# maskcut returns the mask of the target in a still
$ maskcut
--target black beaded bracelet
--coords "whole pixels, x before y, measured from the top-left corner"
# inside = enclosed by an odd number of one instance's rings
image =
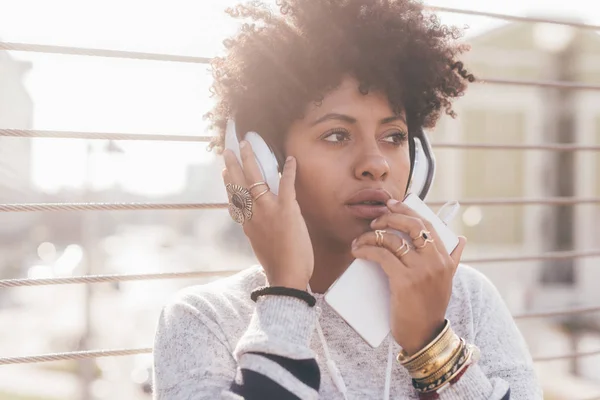
[[[306,291],[284,287],[274,286],[269,286],[261,288],[254,290],[251,294],[251,298],[255,303],[259,297],[266,295],[271,295],[293,297],[305,301],[309,307],[314,307],[316,303],[316,298]]]

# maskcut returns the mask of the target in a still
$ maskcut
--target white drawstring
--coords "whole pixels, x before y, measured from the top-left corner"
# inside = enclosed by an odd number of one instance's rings
[[[340,371],[330,354],[326,339],[323,332],[318,317],[316,326],[318,335],[325,355],[327,368],[332,380],[334,384],[345,400],[348,400],[347,393],[347,387]],[[383,398],[385,400],[389,400],[393,365],[393,341],[390,334],[389,340],[388,355],[388,359],[386,371],[386,377]],[[312,292],[309,285],[308,290],[311,294]]]
[[[392,375],[393,361],[393,340],[390,334],[389,340],[388,353],[388,359],[386,371],[386,378],[385,382],[383,400],[390,400],[390,391]]]
[[[317,320],[317,331],[325,354],[326,362],[327,367],[330,375],[335,385],[338,390],[342,395],[345,400],[347,400],[347,388],[344,381],[340,371],[334,361],[331,357],[327,343],[320,325],[319,320]]]

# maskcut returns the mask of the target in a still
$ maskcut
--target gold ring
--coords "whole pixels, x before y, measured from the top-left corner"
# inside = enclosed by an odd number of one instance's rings
[[[384,230],[375,230],[376,240],[376,245],[379,247],[384,247],[384,241],[383,243],[384,238],[384,234],[387,232]]]
[[[254,202],[255,202],[262,196],[270,191],[270,190],[271,189],[267,188],[256,196],[254,198]]]
[[[250,191],[254,188],[263,185],[268,186],[266,187],[269,188],[269,187],[267,183],[263,181],[262,181],[252,184],[248,189],[248,191]]]
[[[394,252],[395,255],[399,258],[403,257],[404,256],[409,253],[411,249],[410,248],[409,244],[403,239],[402,240],[402,245],[397,248]],[[404,251],[401,250],[405,249],[404,250]],[[401,253],[399,252],[402,251]]]
[[[228,196],[229,202],[228,210],[230,215],[234,221],[242,225],[247,221],[251,220],[253,213],[252,211],[253,205],[252,195],[250,194],[249,190],[239,185],[230,183],[225,185]]]
[[[423,243],[419,246],[414,246],[418,249],[422,249],[426,247],[429,243],[433,243],[434,241],[433,239],[427,238],[429,239],[425,239]]]
[[[415,237],[410,239],[412,239],[414,241],[418,239],[422,239],[426,241],[429,239],[431,239],[431,232],[430,232],[426,230],[421,230],[419,234]]]

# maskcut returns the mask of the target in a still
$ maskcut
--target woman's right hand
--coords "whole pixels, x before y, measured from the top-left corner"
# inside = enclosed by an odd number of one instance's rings
[[[270,285],[306,290],[314,269],[314,254],[307,227],[296,199],[295,182],[297,164],[293,157],[288,157],[284,166],[278,195],[268,192],[253,202],[253,216],[243,224],[243,229],[251,244],[257,258],[264,270]],[[222,173],[225,184],[232,183],[247,188],[256,183],[264,181],[250,144],[243,140],[239,145],[243,168],[232,151],[226,149],[224,156],[226,168]],[[266,185],[259,185],[251,190],[253,198],[266,189]]]

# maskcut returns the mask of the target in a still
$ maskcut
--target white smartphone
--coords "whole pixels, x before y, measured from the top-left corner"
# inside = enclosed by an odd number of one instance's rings
[[[390,292],[388,278],[379,264],[357,258],[348,268],[333,284],[325,294],[324,299],[372,348],[378,347],[387,336],[391,329]],[[456,248],[459,242],[458,236],[447,227],[446,222],[441,220],[416,194],[409,194],[403,202],[431,223],[438,234],[449,254]],[[409,238],[406,234],[399,232],[393,232],[405,238]]]

